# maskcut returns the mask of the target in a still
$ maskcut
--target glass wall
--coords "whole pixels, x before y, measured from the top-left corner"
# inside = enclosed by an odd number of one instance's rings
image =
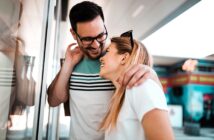
[[[69,21],[67,10],[69,6],[68,0],[51,0],[49,4],[47,30],[46,46],[46,61],[47,59],[45,66],[45,76],[43,80],[44,85],[43,94],[47,95],[46,94],[47,87],[48,87],[58,72],[60,68],[61,65],[60,65],[64,57],[65,51],[65,50],[69,44],[72,39],[69,31],[70,25],[68,19]],[[45,97],[43,98],[42,99],[42,107],[40,111],[41,113],[40,124],[43,125],[39,127],[39,139],[45,138],[49,140],[60,139],[68,139],[69,137],[70,121],[70,116],[65,116],[64,108],[64,104],[59,105],[61,106],[55,107],[50,107],[47,101],[46,97]],[[42,115],[43,111],[45,113]]]
[[[45,50],[46,23],[47,19],[48,1],[40,0],[1,0],[0,3],[0,69],[0,134],[0,140],[25,139],[38,139],[38,128],[41,103],[42,91],[43,86],[41,81],[44,78]]]

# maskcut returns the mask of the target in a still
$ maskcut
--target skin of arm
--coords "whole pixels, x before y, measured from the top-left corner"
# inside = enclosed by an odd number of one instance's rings
[[[173,131],[171,127],[168,115],[168,112],[166,111],[161,110],[157,109],[154,109],[146,113],[141,122],[143,129],[144,127],[145,136],[147,140],[173,140],[175,139],[173,133]]]
[[[122,74],[121,75],[118,79],[117,82],[121,85],[126,86],[128,88],[132,88],[133,86],[137,86],[143,83],[145,80],[150,79],[154,80],[161,88],[162,86],[158,77],[155,71],[150,67],[146,65],[140,64],[137,64],[129,66],[129,68]]]
[[[69,88],[69,82],[70,76],[76,64],[82,59],[83,55],[83,53],[81,52],[79,47],[75,47],[77,48],[71,50],[71,46],[72,47],[77,44],[76,43],[70,44],[67,48],[65,56],[65,60],[60,70],[57,75],[48,88],[47,92],[48,96],[48,102],[51,107],[53,107],[57,106],[62,103],[67,101],[69,96],[69,92],[68,94]]]

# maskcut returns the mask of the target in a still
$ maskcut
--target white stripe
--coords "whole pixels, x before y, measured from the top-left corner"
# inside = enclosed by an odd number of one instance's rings
[[[0,83],[1,83],[8,82],[6,83],[11,82],[15,82],[15,79],[0,79]]]
[[[2,70],[14,70],[14,68],[12,67],[10,68],[0,68],[0,72]]]
[[[15,77],[12,75],[0,75],[0,79],[11,79]]]
[[[17,84],[13,83],[0,83],[0,86],[15,86]]]
[[[81,77],[75,76],[71,76],[71,78],[84,79],[101,79],[101,77]]]
[[[102,86],[111,85],[113,86],[113,84],[111,83],[100,83],[96,84],[98,83],[94,84],[96,83],[91,84],[87,84],[77,83],[72,83],[72,86],[76,86],[74,85],[79,86],[97,86],[95,85],[99,86],[104,85]],[[70,83],[70,85],[71,85],[71,84]]]
[[[99,76],[99,73],[91,74],[86,74],[74,72],[71,74],[74,74],[82,76]]]
[[[102,79],[100,80],[89,80],[91,81],[87,80],[75,80],[77,79],[73,80],[75,79],[70,79],[71,82],[83,82],[87,83],[98,82],[112,82],[109,80]]]
[[[16,72],[14,71],[0,71],[0,73],[1,75],[6,74],[12,74]]]

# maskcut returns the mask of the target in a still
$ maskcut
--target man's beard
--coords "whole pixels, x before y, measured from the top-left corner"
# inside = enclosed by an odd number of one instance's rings
[[[83,48],[83,46],[82,46],[79,48],[83,51],[84,55],[86,55],[88,58],[93,59],[97,59],[101,57],[103,53],[104,43],[100,43],[100,45],[98,49],[99,49],[98,52],[99,50],[99,54],[96,55],[98,56],[91,56],[89,51],[93,50],[94,48],[91,46],[86,47],[88,48]]]

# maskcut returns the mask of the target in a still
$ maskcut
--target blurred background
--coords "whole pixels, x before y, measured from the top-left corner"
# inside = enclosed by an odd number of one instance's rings
[[[94,2],[103,7],[105,18],[105,23],[109,33],[109,37],[118,36],[123,32],[132,29],[135,38],[143,42],[153,57],[155,69],[163,86],[169,109],[170,119],[177,140],[214,140],[214,43],[213,39],[214,33],[214,1],[212,0],[104,0],[94,0]],[[64,109],[63,105],[53,108],[49,107],[46,98],[46,90],[60,68],[60,59],[64,57],[65,50],[69,44],[74,41],[69,31],[70,26],[68,14],[71,7],[83,0],[0,0],[0,108],[0,140],[39,140],[43,139],[52,140],[58,139],[63,140],[69,139],[69,131],[70,117],[65,115]]]

